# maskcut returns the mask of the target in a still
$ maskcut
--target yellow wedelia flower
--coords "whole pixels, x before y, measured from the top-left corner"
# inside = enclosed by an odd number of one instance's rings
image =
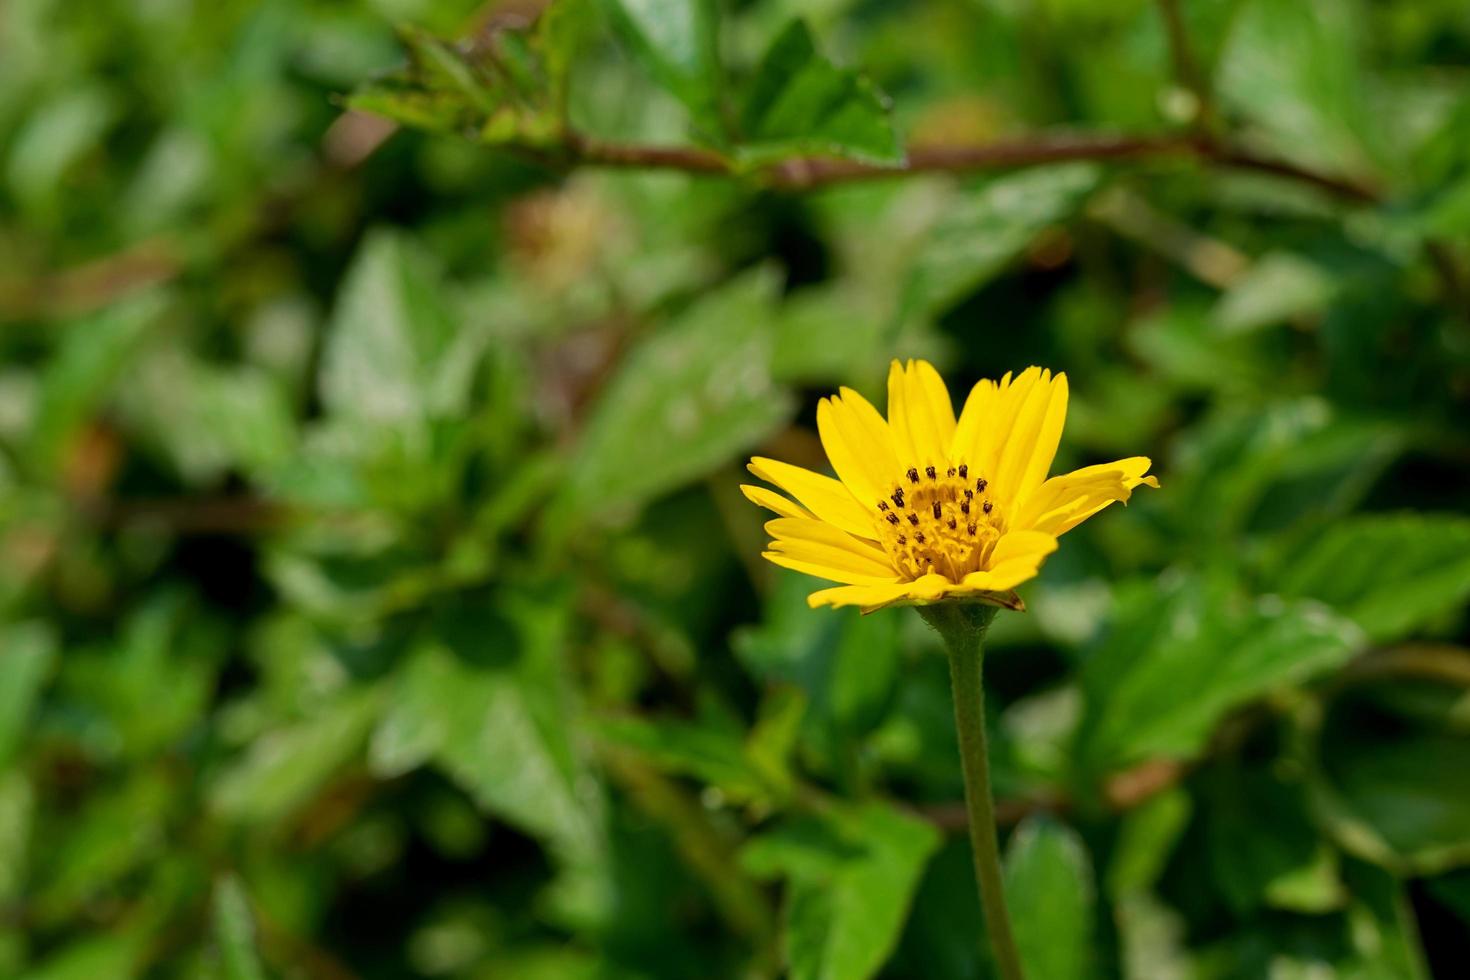
[[[946,599],[977,601],[1017,609],[1023,607],[1013,588],[1036,575],[1044,558],[1057,548],[1057,537],[1116,501],[1127,501],[1138,484],[1159,487],[1147,457],[1131,457],[1046,479],[1063,431],[1068,401],[1067,376],[1036,367],[974,385],[957,421],[943,380],[928,361],[892,362],[888,380],[888,420],[857,392],[847,388],[818,404],[817,423],[822,443],[839,480],[760,456],[749,463],[751,473],[789,493],[793,500],[760,486],[741,487],[748,499],[780,516],[764,525],[774,539],[764,557],[778,565],[844,584],[810,594],[809,605],[858,605],[864,613],[895,604],[923,605]]]

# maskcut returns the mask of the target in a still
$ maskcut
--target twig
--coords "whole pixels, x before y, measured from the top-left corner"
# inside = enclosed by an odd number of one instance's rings
[[[797,158],[751,174],[754,178],[778,190],[805,190],[846,182],[931,173],[964,174],[1017,168],[1031,165],[1078,160],[1112,160],[1129,161],[1181,158],[1271,174],[1307,183],[1341,197],[1369,203],[1381,199],[1377,188],[1343,178],[1308,170],[1287,161],[1265,157],[1199,134],[1148,136],[1057,133],[974,145],[941,145],[912,147],[903,163],[888,165],[833,158]],[[666,170],[735,177],[743,173],[733,161],[702,148],[614,143],[575,134],[568,139],[569,163],[615,168]]]

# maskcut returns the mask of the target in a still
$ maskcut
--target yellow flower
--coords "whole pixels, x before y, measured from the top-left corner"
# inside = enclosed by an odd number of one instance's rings
[[[892,362],[888,380],[889,417],[886,421],[866,399],[848,387],[818,405],[817,420],[820,438],[839,480],[760,456],[749,463],[751,473],[787,492],[793,500],[760,486],[742,486],[747,498],[779,515],[764,526],[774,539],[764,557],[781,566],[844,584],[810,594],[809,605],[858,605],[865,613],[894,604],[926,604],[949,598],[1023,608],[1013,588],[1036,575],[1044,558],[1058,547],[1056,538],[1115,501],[1126,501],[1139,483],[1158,487],[1147,457],[1133,457],[1046,479],[1063,431],[1068,400],[1067,377],[1036,367],[975,384],[957,421],[943,380],[928,362]]]

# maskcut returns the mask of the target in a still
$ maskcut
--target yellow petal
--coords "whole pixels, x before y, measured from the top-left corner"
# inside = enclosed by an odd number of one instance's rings
[[[783,517],[811,519],[812,514],[789,499],[766,488],[750,485],[741,485],[740,489],[750,501]]]
[[[1003,506],[1010,505],[1035,486],[1040,484],[1052,462],[1061,433],[1067,405],[1067,386],[1064,375],[1053,379],[1049,371],[1032,367],[1023,373],[1015,388],[1024,388],[1024,395],[1015,396],[1015,411],[1008,421],[989,477]],[[1034,482],[1027,483],[1034,476]]]
[[[1029,558],[1018,559],[1001,564],[985,571],[970,573],[961,581],[966,590],[1003,592],[1035,577],[1039,571],[1039,563]]]
[[[990,425],[997,404],[998,390],[996,382],[985,378],[975,384],[965,402],[953,437],[950,455],[951,462],[968,464],[972,469],[977,468],[981,462],[980,443],[983,428]]]
[[[891,363],[888,382],[889,422],[901,466],[916,465],[920,467],[945,463],[953,440],[956,424],[950,397],[943,381],[929,362],[910,360],[905,366],[896,360]]]
[[[934,601],[942,598],[955,588],[955,584],[943,576],[936,573],[929,573],[910,583],[907,593],[910,597],[927,601]]]
[[[762,556],[774,564],[816,577],[852,585],[879,585],[891,583],[893,577],[881,578],[859,574],[840,568],[836,568],[817,562],[808,561],[779,552],[767,551]]]
[[[822,443],[835,472],[856,498],[865,505],[887,497],[897,485],[898,467],[889,426],[868,401],[853,389],[842,388],[839,395],[820,401],[817,408],[817,424]]]
[[[843,483],[806,469],[763,457],[753,458],[747,467],[754,475],[787,491],[818,518],[860,537],[877,540],[874,524],[876,511],[871,511],[861,505]],[[782,516],[809,516],[802,514]]]
[[[862,607],[864,612],[869,612],[905,598],[908,583],[900,582],[876,585],[849,585],[817,591],[808,596],[809,607],[815,608],[825,605],[837,607],[855,605]]]
[[[1141,484],[1158,488],[1156,477],[1144,475],[1152,462],[1146,457],[1132,457],[1114,462],[1086,467],[1045,481],[1017,504],[1014,527],[1041,531],[1059,536],[1115,501],[1127,501],[1135,487]]]
[[[765,527],[775,540],[771,546],[771,550],[791,555],[802,560],[818,562],[872,577],[891,578],[897,574],[886,552],[874,544],[854,537],[822,521],[791,518],[779,518],[766,523]]]
[[[1058,544],[1056,537],[1048,533],[1032,530],[1009,531],[997,543],[990,556],[989,563],[992,568],[1019,559],[1026,558],[1038,562],[1047,555],[1057,550]]]
[[[1053,462],[1064,429],[1069,400],[1069,385],[1065,373],[1058,373],[1052,379],[1047,400],[1027,462],[1023,468],[1012,495],[1012,500],[1019,500],[1045,480]]]
[[[971,466],[979,466],[979,474],[991,482],[994,493],[1001,494],[1005,492],[998,484],[997,473],[1019,412],[1041,376],[1041,368],[1031,367],[1015,378],[1008,372],[998,383],[990,418],[981,425],[978,443],[977,459]]]

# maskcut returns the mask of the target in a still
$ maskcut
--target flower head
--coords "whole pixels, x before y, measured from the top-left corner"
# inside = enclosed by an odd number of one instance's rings
[[[760,456],[748,464],[752,474],[790,494],[789,498],[764,487],[742,486],[749,500],[779,515],[765,525],[773,540],[764,557],[779,565],[844,584],[812,593],[810,605],[859,605],[865,613],[893,604],[924,604],[954,598],[1022,609],[1013,588],[1036,575],[1044,558],[1057,548],[1057,537],[1115,501],[1126,501],[1139,483],[1158,487],[1147,457],[1133,457],[1046,478],[1062,434],[1068,402],[1067,377],[1036,367],[974,385],[957,421],[944,381],[927,361],[892,362],[888,380],[888,420],[857,392],[847,388],[818,404],[819,436],[838,479]]]

